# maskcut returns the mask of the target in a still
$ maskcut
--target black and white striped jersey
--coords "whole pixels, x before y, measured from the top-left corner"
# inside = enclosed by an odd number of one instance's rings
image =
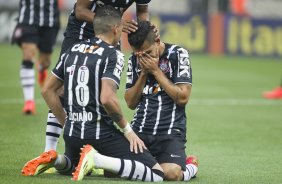
[[[50,27],[59,27],[60,25],[59,15],[58,2],[57,0],[20,0],[19,5],[20,9],[19,10],[18,22],[19,24],[30,25],[40,26],[41,27],[45,26]]]
[[[177,105],[166,93],[160,86],[152,74],[148,74],[147,80],[143,90],[142,96],[136,110],[134,117],[132,121],[132,126],[135,131],[153,135],[158,135],[171,134],[172,130],[183,132],[187,131],[186,130],[186,122],[185,107]],[[192,84],[192,71],[190,63],[188,51],[176,45],[165,44],[165,48],[164,52],[160,58],[159,62],[159,66],[162,71],[171,82],[175,84],[183,83]],[[138,64],[137,57],[133,55],[129,58],[128,65],[127,76],[126,89],[133,87],[138,79],[141,70]]]
[[[74,7],[70,15],[69,14],[68,24],[66,30],[64,34],[67,37],[72,37],[79,38],[80,40],[84,39],[88,39],[94,36],[94,33],[93,24],[85,21],[78,20],[75,13],[76,3],[75,3]],[[147,4],[152,0],[93,0],[89,8],[92,12],[95,12],[96,7],[99,6],[110,5],[119,9],[122,13],[135,2],[138,4]]]
[[[107,114],[100,101],[101,84],[101,80],[106,79],[113,80],[119,88],[121,74],[124,66],[124,55],[119,51],[105,42],[97,38],[93,38],[90,40],[81,42],[74,45],[66,52],[61,56],[60,60],[52,71],[53,74],[59,79],[64,81],[64,107],[67,113],[67,116],[64,130],[64,134],[82,139],[97,139],[104,138],[111,135],[115,128],[112,120]]]

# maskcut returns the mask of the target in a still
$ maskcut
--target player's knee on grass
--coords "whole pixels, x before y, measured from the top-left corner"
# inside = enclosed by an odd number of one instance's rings
[[[161,168],[162,167],[164,172],[164,176],[165,180],[173,181],[177,181],[181,180],[183,176],[183,172],[180,166],[176,164],[172,163],[163,163],[165,164],[161,164]]]

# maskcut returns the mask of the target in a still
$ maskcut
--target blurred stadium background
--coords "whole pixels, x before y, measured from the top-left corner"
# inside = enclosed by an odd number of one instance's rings
[[[152,22],[160,28],[161,39],[166,42],[176,43],[188,49],[190,53],[193,70],[193,91],[187,109],[188,118],[187,149],[187,154],[196,154],[200,160],[200,170],[196,179],[190,183],[244,183],[249,184],[282,183],[282,133],[282,100],[266,100],[262,98],[262,92],[279,85],[282,75],[282,0],[153,0],[149,5]],[[48,109],[41,97],[39,87],[36,88],[36,98],[37,112],[36,116],[25,116],[20,113],[23,104],[18,72],[20,67],[21,55],[20,49],[9,44],[12,33],[16,23],[18,0],[0,0],[0,59],[1,63],[0,72],[0,131],[0,183],[63,183],[70,182],[69,177],[65,177],[54,174],[30,178],[20,176],[20,171],[25,162],[41,153],[44,147],[45,122]],[[69,13],[73,5],[73,0],[61,0],[61,27],[56,48],[52,58],[54,66],[58,57],[61,42]],[[94,176],[87,179],[83,183],[130,183],[126,181],[113,181]],[[129,120],[134,112],[127,109],[123,100],[125,76],[124,71],[121,89],[119,93],[124,112]],[[123,34],[122,49],[128,57],[130,50]],[[134,6],[126,13],[125,18],[129,19],[134,18],[135,7]],[[59,151],[63,151],[63,140],[60,140]]]

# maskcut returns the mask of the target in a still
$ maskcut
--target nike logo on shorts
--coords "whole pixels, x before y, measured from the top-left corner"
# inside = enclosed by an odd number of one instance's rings
[[[172,154],[169,156],[174,157],[180,157],[182,156]]]

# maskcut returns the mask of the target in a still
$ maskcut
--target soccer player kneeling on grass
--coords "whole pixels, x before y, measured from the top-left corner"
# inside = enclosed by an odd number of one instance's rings
[[[75,44],[62,56],[46,82],[46,84],[42,90],[42,94],[46,102],[61,124],[64,125],[65,155],[58,155],[56,151],[52,150],[43,153],[38,157],[26,163],[22,170],[22,174],[27,176],[40,174],[50,167],[54,167],[62,174],[71,174],[73,171],[73,180],[82,180],[84,176],[94,168],[100,168],[112,172],[121,176],[132,180],[153,181],[163,181],[163,170],[152,155],[148,151],[143,143],[132,129],[123,115],[116,94],[120,81],[121,73],[124,66],[124,57],[122,53],[115,48],[120,38],[122,30],[121,16],[120,12],[111,6],[97,8],[93,24],[96,37],[92,39]],[[64,109],[63,109],[56,91],[64,85],[65,93]],[[123,135],[114,125],[115,121],[123,131]]]
[[[149,150],[164,170],[165,179],[170,180],[189,180],[196,175],[198,168],[198,159],[194,156],[186,157],[185,153],[186,133],[186,120],[185,107],[188,101],[191,92],[192,74],[188,51],[176,45],[162,42],[155,35],[154,28],[149,21],[139,21],[138,28],[135,32],[129,34],[128,39],[134,53],[130,58],[128,62],[127,80],[125,98],[128,105],[132,110],[138,107],[132,122],[132,126],[137,135],[142,139]]]

